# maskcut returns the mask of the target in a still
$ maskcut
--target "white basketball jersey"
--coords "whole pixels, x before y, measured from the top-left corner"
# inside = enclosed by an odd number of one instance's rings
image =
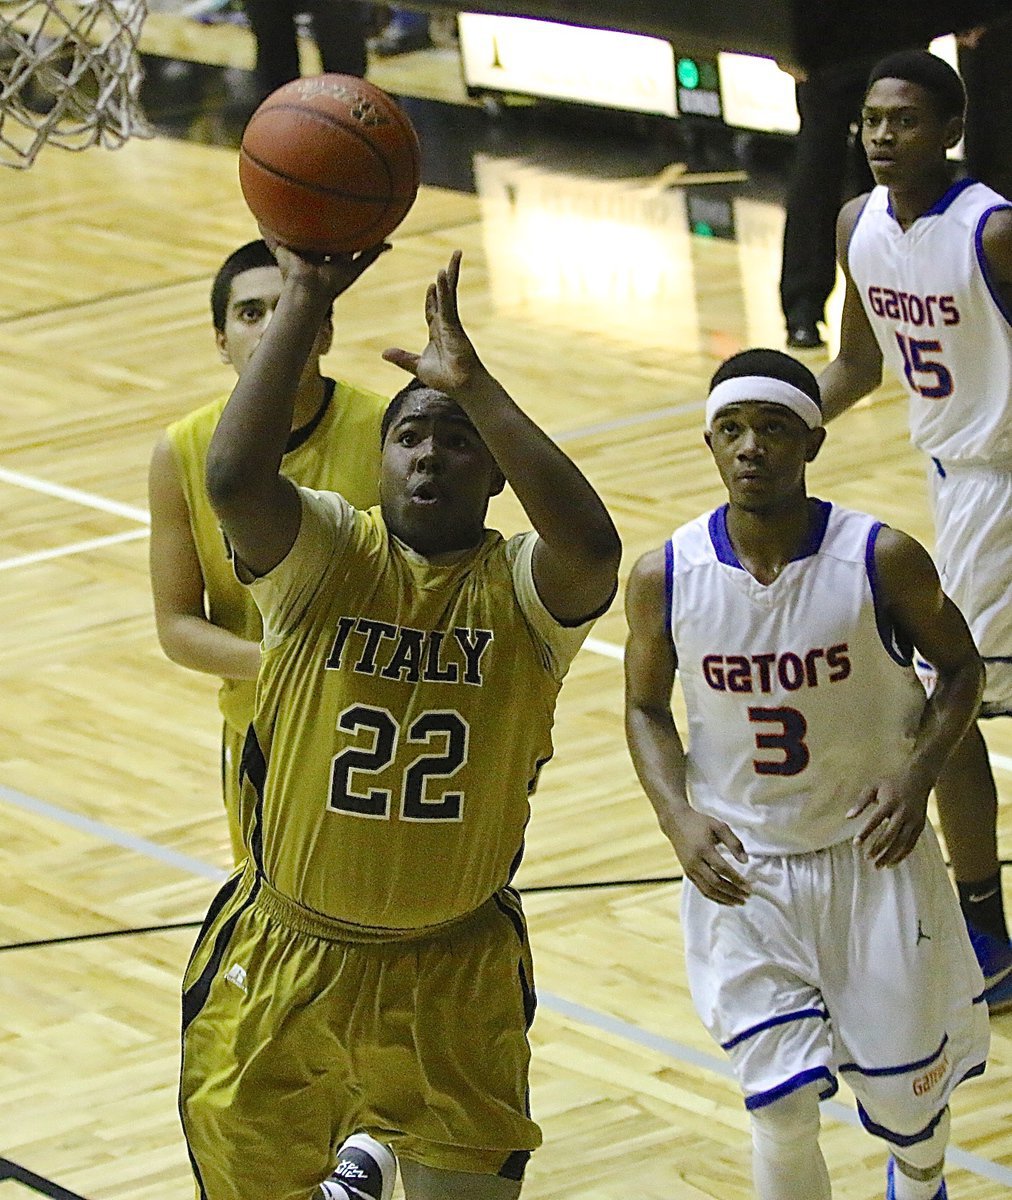
[[[874,546],[880,523],[866,515],[814,500],[819,517],[808,544],[771,585],[760,584],[739,562],[727,533],[726,506],[677,530],[666,545],[671,632],[688,713],[688,786],[693,807],[728,823],[750,853],[799,853],[825,848],[853,835],[861,823],[845,817],[865,787],[881,780],[909,757],[925,704],[925,694],[910,663],[910,647],[900,647],[877,606]]]
[[[848,265],[886,363],[906,386],[910,399],[910,430],[913,444],[942,463],[1009,465],[1012,459],[1012,318],[990,280],[982,250],[982,228],[993,209],[1011,206],[1009,201],[983,184],[962,179],[904,232],[892,214],[887,187],[875,187],[857,221],[848,248]]]

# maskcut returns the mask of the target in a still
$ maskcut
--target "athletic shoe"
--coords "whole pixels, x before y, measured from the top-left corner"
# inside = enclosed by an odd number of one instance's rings
[[[990,989],[1004,980],[1012,976],[1012,946],[1007,939],[997,937],[967,924],[967,929],[972,946],[985,979],[985,988]]]
[[[989,1015],[993,1016],[1012,1011],[1012,975],[1008,975],[984,990],[983,997],[988,1007]]]
[[[396,1160],[390,1148],[364,1133],[356,1133],[348,1138],[339,1149],[338,1162],[333,1172],[320,1187],[326,1200],[391,1200],[396,1174]]]
[[[887,1167],[887,1183],[886,1200],[895,1200],[895,1159],[890,1155]],[[943,1179],[932,1200],[948,1200],[948,1195],[944,1179]]]

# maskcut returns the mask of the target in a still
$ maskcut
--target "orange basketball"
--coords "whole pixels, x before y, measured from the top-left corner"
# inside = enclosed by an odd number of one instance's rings
[[[390,95],[365,80],[336,73],[296,79],[271,93],[254,112],[244,131],[239,157],[239,179],[245,201],[258,222],[284,245],[303,251],[326,254],[363,250],[384,240],[402,221],[415,199],[420,181],[420,146],[413,126]]]

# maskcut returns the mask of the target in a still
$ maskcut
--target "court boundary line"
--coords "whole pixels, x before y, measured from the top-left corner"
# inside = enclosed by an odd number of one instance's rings
[[[55,498],[61,499],[110,514],[124,517],[150,526],[150,513],[145,509],[115,501],[77,488],[49,481],[39,477],[0,467],[0,481]]]
[[[40,1195],[47,1197],[51,1200],[85,1200],[79,1194],[0,1155],[0,1183],[10,1180]]]
[[[142,539],[151,536],[148,528],[142,528],[73,543],[65,543],[64,545],[0,560],[0,571],[8,570],[52,560],[78,553],[84,553],[109,546]]]
[[[55,821],[100,839],[154,859],[191,875],[220,882],[229,876],[224,870],[113,826],[72,812],[0,784],[0,801]],[[555,993],[538,989],[537,996],[538,1005],[566,1018],[703,1070],[733,1079],[730,1064],[704,1052],[621,1019],[577,1003]],[[951,1144],[947,1152],[947,1161],[990,1181],[1012,1187],[1012,1169]],[[860,1125],[857,1112],[836,1101],[823,1102],[822,1109],[836,1120],[853,1125]]]

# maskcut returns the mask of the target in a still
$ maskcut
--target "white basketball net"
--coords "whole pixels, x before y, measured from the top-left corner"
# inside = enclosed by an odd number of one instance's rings
[[[147,13],[147,0],[0,0],[0,166],[23,168],[30,166],[45,143],[79,151],[97,143],[113,149],[132,136],[150,137],[153,133],[137,100],[142,76],[138,48],[140,30]]]

